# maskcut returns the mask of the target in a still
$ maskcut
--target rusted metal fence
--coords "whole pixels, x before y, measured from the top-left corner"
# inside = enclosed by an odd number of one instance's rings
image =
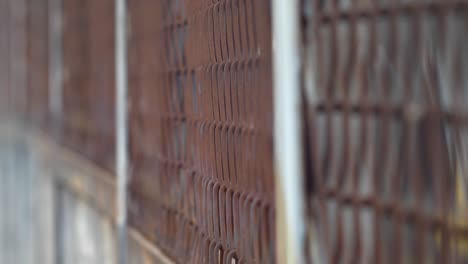
[[[14,4],[7,0],[3,0],[2,3],[3,18],[5,22],[3,28],[4,39],[1,41],[6,45],[1,63],[3,67],[2,78],[2,83],[6,96],[2,96],[5,100],[4,104],[7,105],[7,109],[9,113],[16,113],[19,118],[24,119],[28,113],[26,97],[27,99],[27,57],[26,50],[27,44],[26,40],[27,16],[27,5],[25,1],[18,1]],[[12,89],[13,85],[16,89]]]
[[[306,246],[297,260],[309,263],[468,263],[468,133],[467,129],[468,75],[468,2],[464,0],[332,0],[300,0],[301,45],[298,49],[303,107],[296,109],[304,127],[302,152],[305,156],[304,173],[307,231]],[[272,20],[285,18],[271,16],[271,0],[128,0],[128,93],[130,178],[128,208],[129,226],[156,245],[176,263],[276,263],[278,250],[275,199],[279,192],[274,180],[273,137],[273,101]],[[44,127],[51,127],[51,136],[113,174],[115,154],[115,0],[62,0],[62,55],[61,112],[51,116],[50,45],[45,35],[52,34],[46,0],[11,1],[0,0],[1,12],[7,23],[0,23],[1,45],[0,77],[2,110],[8,108]]]
[[[467,43],[468,1],[347,1],[306,1],[304,10],[305,30],[304,35],[308,54],[304,74],[304,90],[307,108],[306,118],[308,167],[307,172],[309,231],[309,257],[319,263],[466,263],[468,259],[467,243],[468,237],[466,193],[468,188],[467,169],[467,143],[468,49]]]
[[[10,80],[10,66],[9,62],[10,52],[10,47],[9,43],[10,39],[9,34],[10,27],[9,22],[9,6],[7,0],[0,0],[0,14],[3,18],[3,23],[0,23],[0,87],[0,93],[3,95],[0,99],[0,116],[5,116],[10,109],[10,104],[9,100],[10,96],[10,92],[8,88]]]
[[[114,167],[114,141],[115,135],[114,118],[114,103],[115,99],[114,72],[114,1],[110,0],[100,1],[63,0],[63,103],[63,112],[57,125],[61,128],[61,142],[86,156],[100,166],[112,171]]]
[[[270,1],[189,1],[139,1],[130,1],[131,28],[129,76],[131,134],[130,139],[132,173],[130,190],[129,221],[178,263],[272,263],[275,257],[274,202],[272,151],[272,107]]]
[[[48,35],[49,31],[48,0],[28,0],[27,2],[26,28],[27,40],[27,92],[26,99],[27,103],[26,108],[28,119],[32,122],[46,128],[48,121],[48,100],[49,94],[48,75],[49,69],[48,64],[49,58]]]

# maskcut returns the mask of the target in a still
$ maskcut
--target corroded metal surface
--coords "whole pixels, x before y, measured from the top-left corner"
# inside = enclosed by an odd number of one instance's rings
[[[115,99],[114,76],[114,1],[110,0],[98,1],[84,0],[63,0],[63,114],[59,121],[62,132],[61,139],[64,144],[76,150],[106,169],[113,170],[114,156],[114,103]]]
[[[318,263],[467,263],[468,259],[467,156],[468,48],[467,44],[468,1],[345,1],[311,1],[305,1],[305,42],[308,51],[304,75],[308,166],[307,170],[309,215],[309,256]]]
[[[26,98],[27,92],[27,56],[26,52],[27,44],[27,0],[21,0],[15,1],[7,0],[2,0],[2,11],[5,12],[2,16],[2,24],[4,36],[4,46],[6,43],[6,49],[1,62],[4,67],[5,72],[2,72],[2,82],[6,81],[7,86],[1,88],[6,90],[6,94],[1,96],[7,100],[8,110],[10,115],[15,115],[19,118],[24,118],[27,114],[27,102]]]
[[[0,15],[1,19],[0,28],[0,118],[5,117],[11,110],[11,105],[12,103],[10,97],[11,92],[9,88],[10,86],[10,33],[10,8],[8,0],[0,0]]]
[[[48,0],[29,0],[27,3],[27,17],[26,22],[27,46],[26,50],[27,58],[27,91],[26,95],[27,109],[27,113],[28,119],[34,123],[45,127],[47,123],[48,111],[48,53],[48,29],[49,25],[48,14]]]
[[[272,101],[270,3],[266,0],[241,0],[205,1],[200,0],[160,1],[135,0],[129,2],[131,33],[129,48],[129,63],[131,178],[129,213],[129,222],[155,243],[177,263],[274,263],[274,200],[272,152]]]

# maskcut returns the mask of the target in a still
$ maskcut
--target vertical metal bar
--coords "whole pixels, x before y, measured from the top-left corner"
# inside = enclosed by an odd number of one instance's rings
[[[115,20],[116,32],[116,81],[116,134],[116,162],[117,184],[117,221],[119,241],[119,263],[123,264],[127,263],[127,206],[126,201],[127,197],[128,167],[128,144],[127,101],[127,66],[126,19],[126,0],[116,0]]]
[[[304,263],[305,258],[304,250],[305,232],[304,215],[303,164],[302,152],[301,119],[300,67],[301,63],[300,56],[300,4],[298,0],[273,0],[273,41],[274,79],[275,151],[276,194],[277,238],[277,247],[278,263]]]

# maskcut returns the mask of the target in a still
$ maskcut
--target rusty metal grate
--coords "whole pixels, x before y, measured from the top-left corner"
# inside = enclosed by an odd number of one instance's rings
[[[132,174],[131,178],[129,222],[160,247],[174,260],[179,263],[274,263],[274,198],[272,154],[272,102],[270,4],[267,0],[238,0],[206,1],[186,0],[164,1],[135,0],[129,2],[131,26],[129,65],[131,134],[130,139]]]
[[[316,263],[468,263],[468,208],[467,204],[468,176],[468,110],[468,47],[467,43],[468,1],[376,1],[349,1],[345,0],[327,1],[304,1],[304,31],[307,54],[304,73],[304,93],[307,104],[306,125],[308,166],[307,170],[308,206],[308,253],[310,261]]]
[[[114,0],[99,1],[85,0],[63,0],[63,76],[63,111],[60,123],[63,130],[62,140],[64,144],[83,154],[100,166],[109,170],[113,170],[114,156],[114,98],[114,15]]]
[[[30,120],[34,123],[39,125],[44,128],[47,124],[48,108],[48,36],[48,0],[31,0],[27,2],[27,21],[26,25],[27,29],[27,67],[28,81],[26,98],[27,100],[27,112]]]
[[[11,28],[13,28],[9,2],[5,0],[0,0],[0,15],[1,19],[0,28],[0,95],[0,118],[4,117],[12,112],[13,108],[12,92],[10,87],[12,74],[11,69],[10,61],[13,50],[10,46],[12,37],[12,32]]]

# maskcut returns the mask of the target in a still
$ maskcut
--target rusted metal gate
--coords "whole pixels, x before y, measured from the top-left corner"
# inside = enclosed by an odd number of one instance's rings
[[[63,0],[63,98],[63,112],[59,122],[62,129],[61,139],[62,143],[81,153],[101,167],[110,170],[114,170],[114,141],[115,135],[114,118],[114,103],[115,99],[114,74],[114,0],[97,1],[84,0]]]
[[[304,39],[307,52],[304,73],[304,93],[306,104],[307,175],[309,228],[308,251],[310,260],[314,259],[316,263],[468,263],[467,187],[467,145],[468,47],[467,43],[468,1],[345,1],[309,1],[304,3]]]
[[[275,258],[274,201],[272,150],[272,102],[270,4],[267,0],[196,1],[192,0],[170,1],[155,1],[135,0],[129,2],[131,27],[129,67],[130,119],[131,179],[129,213],[130,225],[136,227],[178,263],[273,263]]]

